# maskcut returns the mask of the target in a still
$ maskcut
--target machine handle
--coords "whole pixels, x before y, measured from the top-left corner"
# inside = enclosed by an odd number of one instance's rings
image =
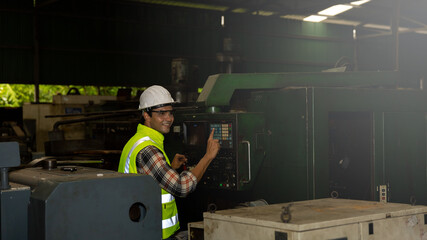
[[[250,142],[245,140],[246,141],[242,141],[242,143],[246,143],[248,146],[248,179],[247,181],[243,180],[242,182],[245,183],[249,183],[251,180],[251,156],[250,152],[251,154],[250,147]]]

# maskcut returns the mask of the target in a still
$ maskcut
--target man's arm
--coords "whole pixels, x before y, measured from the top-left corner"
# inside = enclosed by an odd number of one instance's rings
[[[162,152],[157,148],[153,146],[147,146],[139,152],[136,158],[137,169],[139,173],[152,176],[159,184],[161,188],[162,188],[173,195],[180,197],[184,197],[191,192],[195,190],[197,183],[197,179],[192,173],[188,171],[184,171],[180,174],[173,169],[168,165]]]
[[[213,139],[214,130],[213,128],[208,139],[207,145],[207,149],[205,154],[199,162],[191,171],[196,177],[198,182],[200,181],[207,168],[211,162],[216,156],[220,148],[219,140],[215,139]]]

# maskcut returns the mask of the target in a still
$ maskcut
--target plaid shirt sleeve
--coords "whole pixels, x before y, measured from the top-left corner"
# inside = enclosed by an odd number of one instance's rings
[[[163,154],[159,149],[151,145],[144,148],[137,154],[136,161],[137,169],[138,173],[152,176],[159,184],[161,188],[165,190],[175,196],[181,197],[185,197],[190,193],[195,190],[197,183],[197,179],[194,174],[189,171],[184,171],[180,174],[168,165]]]

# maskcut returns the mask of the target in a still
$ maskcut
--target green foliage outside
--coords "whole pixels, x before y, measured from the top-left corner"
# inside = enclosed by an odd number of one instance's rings
[[[42,103],[47,103],[52,102],[52,96],[60,94],[63,95],[67,95],[71,88],[77,89],[81,95],[95,95],[112,96],[116,96],[118,91],[122,87],[82,86],[76,86],[72,85],[68,86],[62,85],[39,85],[39,101]],[[34,85],[18,84],[0,84],[0,107],[20,107],[26,102],[34,102],[35,89]],[[132,91],[132,96],[135,96],[138,90],[142,90],[143,89],[133,88]],[[73,89],[70,93],[71,94],[76,92]]]

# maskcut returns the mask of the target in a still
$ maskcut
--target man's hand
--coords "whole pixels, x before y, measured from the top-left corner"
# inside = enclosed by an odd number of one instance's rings
[[[207,143],[207,147],[205,156],[209,159],[211,160],[215,158],[220,148],[219,140],[217,139],[213,139],[213,137],[215,129],[212,129],[212,130],[208,139]]]
[[[198,182],[201,180],[203,175],[211,162],[216,156],[220,148],[219,140],[217,139],[213,139],[214,132],[213,128],[208,139],[206,152],[204,156],[199,162],[191,171],[196,177]]]
[[[188,160],[184,155],[180,154],[176,154],[174,157],[174,158],[171,164],[171,167],[176,170],[180,168],[181,166],[186,164]]]

